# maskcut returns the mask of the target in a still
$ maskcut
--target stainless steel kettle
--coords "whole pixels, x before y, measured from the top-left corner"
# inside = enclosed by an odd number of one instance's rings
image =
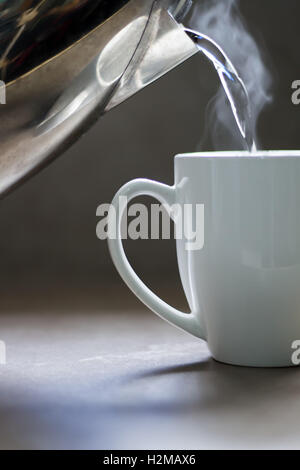
[[[116,106],[197,52],[197,47],[184,31],[180,22],[191,5],[192,0],[5,0],[0,2],[0,78],[3,82],[2,92],[5,92],[5,104],[0,104],[0,195],[4,195],[65,150],[84,133],[97,118]]]

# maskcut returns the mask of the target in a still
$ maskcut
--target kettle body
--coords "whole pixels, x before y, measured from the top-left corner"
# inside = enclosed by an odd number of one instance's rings
[[[184,31],[180,21],[190,6],[192,0],[65,0],[4,0],[0,6],[0,73],[2,97],[5,91],[5,104],[0,104],[0,196],[4,195],[62,153],[86,131],[98,118],[197,52],[197,47]]]

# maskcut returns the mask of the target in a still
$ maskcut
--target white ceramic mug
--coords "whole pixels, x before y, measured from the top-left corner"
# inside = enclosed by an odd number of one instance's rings
[[[293,356],[295,341],[300,340],[300,152],[290,151],[273,151],[256,153],[234,152],[204,153],[178,155],[175,159],[175,183],[172,187],[152,181],[140,179],[129,182],[118,192],[113,202],[117,212],[118,227],[117,238],[109,240],[111,256],[120,274],[130,288],[150,309],[169,322],[206,341],[213,356],[218,361],[238,365],[269,367],[294,365]],[[191,310],[190,314],[183,313],[168,305],[152,292],[140,279],[130,265],[123,250],[121,238],[121,218],[125,208],[118,207],[120,195],[130,200],[139,195],[149,195],[170,206],[174,204],[204,204],[204,227],[205,241],[202,250],[190,251],[186,249],[186,239],[177,240],[178,263],[182,282]]]

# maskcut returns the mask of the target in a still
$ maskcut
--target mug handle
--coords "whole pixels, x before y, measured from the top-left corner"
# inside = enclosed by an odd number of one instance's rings
[[[176,189],[174,185],[173,187],[147,179],[135,179],[124,185],[118,192],[114,198],[112,204],[114,211],[109,210],[108,219],[108,234],[116,232],[116,237],[108,237],[108,243],[111,256],[117,270],[127,285],[142,302],[155,313],[163,319],[177,327],[193,335],[204,339],[204,335],[193,312],[189,314],[181,312],[168,304],[151,291],[137,275],[131,266],[125,254],[122,242],[121,227],[122,216],[129,202],[135,197],[143,195],[154,197],[162,204],[167,204],[170,208],[175,202]],[[122,197],[127,199],[123,208],[119,201]]]

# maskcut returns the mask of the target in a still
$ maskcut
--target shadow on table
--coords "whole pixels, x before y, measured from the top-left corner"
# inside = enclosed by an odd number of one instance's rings
[[[269,407],[273,405],[284,406],[288,401],[291,405],[295,400],[300,407],[300,369],[296,367],[284,368],[256,368],[232,366],[218,362],[211,358],[206,358],[202,361],[154,369],[137,375],[132,381],[153,383],[152,387],[165,385],[165,390],[169,390],[169,411],[172,411],[172,402],[176,411],[189,411],[206,412],[210,409],[227,410],[231,407],[235,408],[244,406],[257,408],[262,404]]]

